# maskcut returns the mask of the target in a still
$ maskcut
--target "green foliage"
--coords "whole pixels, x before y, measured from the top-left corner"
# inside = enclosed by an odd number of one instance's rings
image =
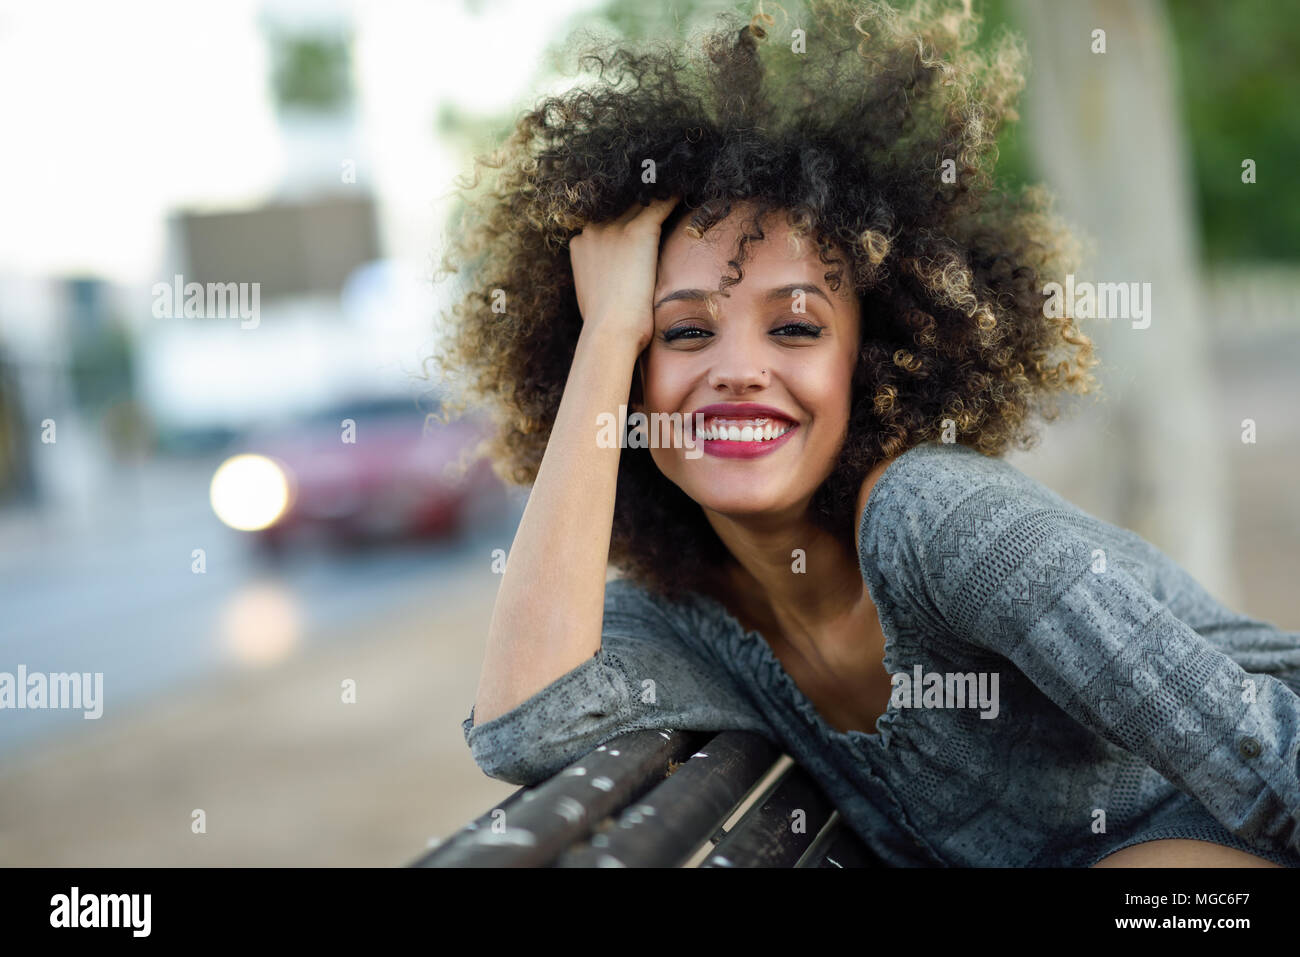
[[[1300,257],[1300,192],[1295,179],[1296,159],[1300,154],[1300,56],[1300,5],[1269,0],[1237,0],[1230,4],[1197,0],[1173,0],[1168,5],[1181,86],[1182,114],[1191,146],[1191,165],[1206,258],[1213,260],[1294,260]],[[1255,185],[1242,183],[1242,161],[1248,157],[1257,163]]]
[[[996,180],[999,184],[1010,191],[1041,179],[1032,166],[1023,122],[1009,124],[1000,132],[998,140],[999,155]],[[983,20],[978,47],[987,48],[998,31],[1006,28],[1016,32],[1016,25],[1004,0],[977,0],[974,7],[981,15]]]
[[[352,99],[350,38],[290,33],[267,27],[273,59],[272,84],[276,104],[282,108],[293,108],[319,112],[333,112],[345,108]]]

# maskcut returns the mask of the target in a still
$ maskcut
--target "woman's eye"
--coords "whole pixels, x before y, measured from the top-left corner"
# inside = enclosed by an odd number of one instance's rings
[[[794,333],[787,333],[784,337],[790,337],[790,335],[806,336],[812,338],[816,338],[821,335],[821,331],[820,327],[807,323],[788,323],[773,331],[776,333],[784,333],[788,330],[794,330]]]
[[[702,333],[706,335],[711,335],[707,331],[696,327],[679,327],[668,330],[662,335],[665,342],[672,342],[681,338],[700,338],[697,336],[686,334],[690,333]]]

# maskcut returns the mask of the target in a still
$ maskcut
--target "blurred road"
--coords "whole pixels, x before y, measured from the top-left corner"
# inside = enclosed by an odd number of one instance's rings
[[[215,460],[147,465],[104,492],[105,508],[87,524],[8,512],[0,523],[0,670],[104,672],[104,714],[87,721],[79,711],[9,710],[0,713],[0,865],[401,864],[514,789],[484,777],[470,759],[460,728],[471,702],[498,577],[490,572],[493,548],[509,549],[518,510],[458,541],[339,553],[308,547],[281,566],[267,566],[213,516],[205,498]],[[193,810],[207,812],[207,834],[191,833]],[[342,703],[343,680],[356,681],[356,704]],[[206,572],[191,571],[195,547],[206,550]]]
[[[492,547],[509,548],[514,526],[503,514],[501,524],[456,542],[386,546],[340,553],[306,543],[279,566],[260,559],[243,537],[218,522],[207,502],[207,484],[219,459],[150,463],[117,480],[89,522],[0,512],[0,610],[0,671],[25,663],[29,672],[102,672],[110,708],[205,675],[266,665],[301,651],[335,630],[368,624],[378,612],[422,594],[434,602],[442,597],[449,571],[472,562],[489,572]],[[25,742],[84,721],[79,711],[13,711],[0,720],[0,759]],[[195,549],[203,549],[204,572],[194,572]]]

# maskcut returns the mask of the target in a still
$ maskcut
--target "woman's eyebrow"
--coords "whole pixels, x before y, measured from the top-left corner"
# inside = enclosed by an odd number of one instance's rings
[[[699,289],[680,289],[668,294],[654,304],[653,308],[657,309],[669,302],[686,300],[699,301],[706,301],[711,291]]]
[[[801,292],[813,294],[820,297],[829,305],[834,306],[829,296],[816,283],[793,283],[769,290],[763,298],[767,301],[775,301],[790,298]]]
[[[792,298],[799,292],[811,293],[821,298],[833,307],[832,299],[815,283],[793,283],[771,289],[762,296],[765,301],[774,301]],[[670,302],[687,300],[694,301],[705,301],[713,291],[698,289],[679,289],[668,294],[655,303],[653,308],[657,309]]]

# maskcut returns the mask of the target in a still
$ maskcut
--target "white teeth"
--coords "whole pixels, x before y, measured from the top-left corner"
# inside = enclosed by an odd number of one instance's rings
[[[789,431],[793,426],[789,425],[776,425],[766,419],[759,419],[755,423],[742,426],[735,425],[711,424],[699,433],[700,437],[707,440],[741,442],[756,442],[771,441]]]

